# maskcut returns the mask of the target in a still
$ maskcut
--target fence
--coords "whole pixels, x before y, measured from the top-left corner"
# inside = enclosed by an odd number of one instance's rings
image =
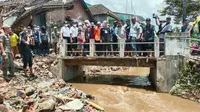
[[[95,43],[95,42],[96,41],[92,40],[91,39],[89,43],[84,43],[81,45],[89,45],[89,47],[88,52],[86,49],[84,52],[89,54],[90,57],[94,57],[96,53],[115,53],[120,54],[117,56],[121,57],[125,57],[125,54],[128,53],[154,53],[154,57],[160,57],[160,53],[163,53],[164,55],[164,50],[162,51],[160,51],[160,44],[164,44],[164,42],[159,42],[159,38],[155,38],[154,41],[155,42],[130,42],[120,41],[115,43],[113,42],[108,42],[102,43],[104,42],[99,43]],[[63,39],[62,43],[60,45],[60,56],[62,57],[69,56],[71,55],[67,55],[73,51],[71,51],[69,51],[68,48],[69,45],[79,45],[79,43],[67,43],[65,39]],[[126,51],[125,48],[126,45],[141,45],[142,48],[145,45],[149,45],[149,44],[153,46],[155,48],[151,50],[153,51],[147,51],[142,50]],[[102,51],[96,51],[94,47],[98,45],[102,45],[101,46],[107,45],[114,46],[112,45],[117,45],[118,47],[117,52],[116,50],[106,51],[100,50]],[[80,52],[80,51],[74,51],[75,52],[81,53]]]

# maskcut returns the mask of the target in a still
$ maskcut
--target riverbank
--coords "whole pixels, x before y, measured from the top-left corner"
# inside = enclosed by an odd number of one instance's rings
[[[22,64],[21,60],[16,60],[15,63],[17,66],[16,77],[12,78],[12,80],[8,83],[4,81],[2,77],[0,77],[0,112],[57,112],[72,111],[95,112],[99,112],[104,109],[100,107],[99,106],[92,103],[91,101],[93,101],[94,97],[80,90],[79,90],[72,85],[63,81],[64,80],[57,79],[56,75],[55,75],[49,70],[53,67],[56,66],[58,62],[57,63],[56,57],[35,57],[34,60],[34,64],[33,69],[34,67],[35,75],[39,78],[31,80],[30,79],[30,78],[23,76],[23,73]]]
[[[188,100],[194,101],[200,103],[200,60],[187,59],[185,62],[184,68],[181,72],[180,70],[180,75],[178,80],[177,81],[175,85],[172,89],[170,93],[173,95],[181,97],[185,99],[190,99]]]

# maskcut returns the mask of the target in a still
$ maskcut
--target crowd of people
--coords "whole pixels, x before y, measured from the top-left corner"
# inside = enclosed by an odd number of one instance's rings
[[[166,20],[165,26],[162,21],[157,22],[158,28],[159,26],[159,30],[160,31],[156,32],[155,27],[155,26],[151,24],[151,19],[149,18],[146,19],[146,24],[144,25],[140,24],[137,19],[138,18],[132,17],[134,18],[128,19],[125,21],[121,20],[115,21],[113,26],[111,27],[105,19],[102,24],[99,20],[95,25],[94,23],[87,20],[83,23],[79,23],[75,22],[71,25],[66,23],[61,29],[60,34],[61,41],[62,39],[66,40],[67,44],[67,51],[68,51],[67,55],[70,56],[85,56],[89,55],[89,49],[91,49],[91,47],[90,43],[95,43],[95,55],[98,56],[104,56],[119,55],[119,49],[122,49],[122,52],[124,52],[126,56],[139,56],[137,55],[146,56],[153,56],[153,54],[154,44],[153,44],[156,33],[159,35],[162,43],[163,40],[164,42],[164,37],[165,33],[170,32],[172,32],[171,18],[169,16]],[[137,44],[137,42],[150,42],[147,44]],[[164,45],[161,45],[161,50],[164,50]],[[159,18],[156,18],[156,22],[157,20]],[[120,44],[123,43],[125,44]]]
[[[114,22],[113,26],[110,26],[106,20],[102,23],[99,21],[95,23],[87,20],[83,22],[77,22],[69,23],[65,22],[64,26],[60,30],[56,27],[53,28],[49,34],[45,26],[40,27],[35,25],[31,27],[30,26],[26,27],[22,25],[20,26],[21,32],[18,34],[14,33],[11,28],[7,25],[3,25],[0,31],[0,49],[1,53],[0,58],[0,68],[3,72],[4,79],[9,80],[7,72],[8,70],[12,78],[14,75],[14,64],[13,60],[19,56],[19,53],[22,59],[25,76],[32,78],[36,78],[33,72],[32,66],[34,61],[32,60],[34,56],[48,56],[50,53],[50,44],[54,50],[55,54],[58,54],[60,42],[62,43],[65,42],[67,43],[67,56],[88,56],[91,49],[94,49],[95,56],[115,56],[119,55],[119,50],[122,50],[126,56],[148,56],[150,57],[154,55],[153,51],[154,49],[154,43],[155,36],[159,38],[160,42],[164,42],[165,34],[172,32],[171,17],[167,17],[165,21],[161,21],[158,16],[154,18],[158,27],[158,31],[154,30],[156,29],[154,25],[151,24],[152,20],[149,18],[146,19],[146,23],[142,25],[142,24],[138,22],[137,18],[133,17],[133,18],[125,20],[127,21],[119,20]],[[189,25],[189,21],[187,18],[184,20],[184,24],[181,28],[181,32],[187,32],[191,34],[195,25],[198,21],[193,23],[193,25]],[[160,50],[164,52],[164,44],[160,44]],[[28,66],[30,70],[30,75],[27,74]],[[144,43],[148,41],[150,43]],[[90,44],[94,42],[96,44]],[[138,42],[143,42],[141,44]]]

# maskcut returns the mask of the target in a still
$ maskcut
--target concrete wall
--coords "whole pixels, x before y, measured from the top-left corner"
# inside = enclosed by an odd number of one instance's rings
[[[74,8],[71,10],[67,10],[63,11],[63,9],[58,9],[47,13],[46,18],[47,16],[47,21],[51,20],[50,19],[55,22],[58,21],[63,20],[67,17],[70,16],[73,20],[78,21],[90,20],[89,19],[89,18],[88,14],[82,6],[78,1],[79,0],[76,0],[74,4]],[[64,15],[63,13],[64,11]],[[50,17],[51,15],[51,19]]]
[[[83,74],[83,70],[82,66],[77,65],[67,66],[65,65],[64,60],[60,59],[59,60],[59,73],[60,71],[59,76],[56,77],[61,78],[65,81],[71,80],[72,79],[78,76]]]
[[[102,15],[104,14],[100,15],[95,15],[94,18],[96,21],[100,21],[101,23],[105,20],[107,20],[108,16],[106,15]]]
[[[184,66],[184,57],[182,56],[178,56],[179,55],[175,56],[166,56],[166,58],[164,59],[158,59],[157,62],[156,68],[151,68],[150,75],[151,80],[153,83],[153,84],[156,88],[157,92],[169,92],[174,85],[179,76],[179,73]]]

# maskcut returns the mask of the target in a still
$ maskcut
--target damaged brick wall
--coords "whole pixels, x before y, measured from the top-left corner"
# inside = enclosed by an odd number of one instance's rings
[[[51,20],[55,22],[62,20],[65,20],[65,18],[70,17],[72,20],[77,21],[81,21],[88,20],[89,18],[88,14],[87,13],[80,3],[81,2],[75,1],[74,6],[74,8],[70,10],[65,10],[65,11],[62,9],[58,9],[47,13],[46,15],[47,21],[50,21]],[[64,11],[64,15],[63,13]]]

